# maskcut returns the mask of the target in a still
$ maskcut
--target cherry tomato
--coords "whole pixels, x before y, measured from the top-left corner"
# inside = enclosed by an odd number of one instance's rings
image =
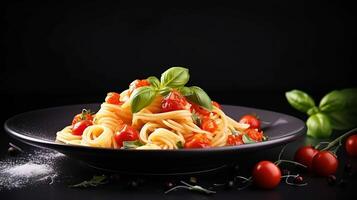
[[[218,109],[222,109],[221,105],[215,101],[212,101],[212,105],[218,108]]]
[[[80,121],[76,123],[72,126],[72,134],[75,135],[82,135],[84,130],[89,126],[91,126],[93,124],[92,121],[88,120],[83,120],[81,121]]]
[[[210,147],[210,145],[211,141],[208,139],[206,134],[196,133],[198,134],[196,134],[186,142],[184,147],[187,148],[206,148]]]
[[[252,115],[248,115],[250,114],[246,115],[245,115],[242,117],[241,118],[239,122],[242,123],[249,124],[250,126],[250,128],[255,129],[260,129],[260,121],[256,116]]]
[[[179,92],[175,91],[171,91],[162,101],[161,107],[163,112],[166,112],[178,110],[183,110],[188,109],[190,108],[190,104],[186,101],[185,97],[180,94]]]
[[[337,170],[338,166],[338,161],[335,155],[329,151],[320,151],[313,157],[312,164],[313,171],[318,175],[321,176],[327,176],[335,174]]]
[[[201,124],[201,128],[204,130],[212,133],[217,130],[218,126],[215,122],[215,121],[209,118],[203,118]]]
[[[91,111],[83,110],[82,113],[78,114],[74,117],[72,121],[72,125],[76,124],[76,123],[81,121],[84,120],[88,120],[92,121],[93,119],[93,117],[91,113],[89,112]]]
[[[258,129],[249,128],[245,130],[244,129],[244,133],[248,135],[252,140],[260,142],[262,141],[264,136],[263,132],[258,130]]]
[[[204,116],[208,116],[211,112],[194,103],[191,103],[191,112],[195,112],[199,114]]]
[[[115,92],[110,92],[109,94],[108,92],[106,99],[105,97],[105,102],[111,104],[119,105],[121,104],[120,99],[120,94],[119,94]]]
[[[294,158],[295,161],[304,165],[310,170],[312,169],[312,161],[314,157],[319,151],[313,147],[311,146],[302,146],[304,147],[300,147],[296,152]]]
[[[268,189],[272,189],[276,187],[280,183],[281,177],[281,172],[279,168],[273,163],[269,161],[261,161],[255,165],[253,169],[252,177],[253,179],[253,183],[257,186],[261,188]]]
[[[134,141],[139,139],[139,133],[136,129],[131,126],[127,125],[125,125],[121,130],[115,133],[114,137],[116,144],[120,147],[122,147],[124,141]]]
[[[148,80],[144,79],[141,80],[137,79],[138,80],[134,80],[131,84],[130,82],[128,95],[130,96],[135,89],[138,88],[145,86],[149,86],[150,84],[150,82]]]
[[[227,142],[226,142],[228,146],[232,146],[239,145],[243,144],[242,137],[242,135],[229,135],[227,139]]]
[[[353,135],[352,135],[347,138],[345,145],[346,151],[349,156],[357,157],[357,134]]]

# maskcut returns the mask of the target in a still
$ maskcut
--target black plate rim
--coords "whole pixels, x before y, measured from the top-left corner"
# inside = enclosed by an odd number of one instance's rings
[[[243,151],[251,149],[262,148],[269,146],[275,146],[287,143],[296,139],[302,136],[306,130],[306,126],[304,122],[303,125],[300,129],[295,130],[284,136],[270,140],[265,141],[257,143],[247,144],[236,146],[232,146],[216,147],[201,149],[186,149],[164,150],[152,150],[154,149],[147,150],[125,149],[112,149],[96,147],[91,147],[75,145],[64,144],[53,141],[44,140],[36,137],[34,137],[13,131],[8,125],[11,121],[19,116],[33,112],[39,112],[54,109],[58,109],[64,107],[74,106],[95,104],[97,105],[99,103],[90,103],[88,104],[74,104],[52,107],[33,110],[17,114],[10,118],[5,121],[4,126],[5,131],[7,132],[9,136],[27,144],[39,147],[42,147],[59,150],[58,149],[66,148],[69,150],[79,150],[79,149],[88,151],[97,150],[95,151],[122,152],[154,152],[152,153],[161,152],[171,152],[169,153],[178,152],[211,152],[234,151]],[[269,112],[290,117],[297,121],[301,121],[301,120],[293,116],[269,110],[263,109],[244,106],[238,106],[250,109],[260,110],[265,112]],[[223,106],[237,106],[235,105],[231,105],[223,104]]]

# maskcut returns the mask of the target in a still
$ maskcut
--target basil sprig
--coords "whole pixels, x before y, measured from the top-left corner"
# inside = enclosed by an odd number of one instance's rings
[[[291,106],[300,111],[310,115],[306,123],[308,130],[307,135],[318,138],[329,138],[334,128],[337,130],[349,129],[357,125],[357,88],[348,88],[350,89],[335,90],[325,95],[321,100],[318,107],[315,104],[314,100],[306,93],[302,91],[298,90],[293,90],[286,93],[286,97]]]
[[[130,98],[131,103],[131,107],[132,113],[138,112],[142,109],[151,104],[154,99],[158,95],[166,96],[168,94],[174,89],[178,91],[190,101],[197,104],[206,109],[210,111],[212,110],[212,104],[210,98],[204,90],[199,87],[195,86],[187,87],[185,86],[189,79],[189,70],[185,68],[181,67],[172,67],[165,71],[161,76],[160,80],[154,76],[147,77],[147,79],[151,86],[146,86],[138,88],[134,91]]]

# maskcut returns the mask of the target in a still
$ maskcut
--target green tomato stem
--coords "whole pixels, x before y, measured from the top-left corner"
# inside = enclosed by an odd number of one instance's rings
[[[355,128],[345,133],[337,138],[331,142],[324,148],[320,151],[326,151],[330,149],[336,145],[339,144],[341,144],[341,140],[343,139],[352,133],[357,131],[357,128]]]

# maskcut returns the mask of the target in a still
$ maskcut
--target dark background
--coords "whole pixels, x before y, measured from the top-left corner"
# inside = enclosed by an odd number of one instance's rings
[[[0,122],[15,114],[30,110],[54,106],[94,102],[102,102],[107,92],[124,90],[132,80],[153,75],[159,76],[166,69],[172,66],[183,66],[190,69],[191,77],[189,84],[201,86],[215,100],[221,103],[257,107],[286,113],[304,118],[305,116],[290,108],[283,94],[290,89],[301,89],[311,94],[317,102],[326,93],[334,89],[357,87],[356,74],[352,72],[356,65],[355,49],[356,45],[357,20],[354,6],[343,2],[265,1],[258,1],[236,1],[234,5],[224,4],[169,2],[159,4],[134,2],[134,6],[121,2],[51,3],[21,2],[13,1],[2,3],[1,14],[1,23],[0,96],[2,104]],[[325,197],[335,198],[337,193],[349,196],[354,187],[350,185],[349,190],[327,189],[324,180],[319,179],[311,183],[314,189],[290,190],[283,186],[269,197],[299,197],[312,191],[326,191]],[[0,135],[0,152],[6,153],[8,139],[3,130]],[[265,192],[249,191],[245,195],[265,195]],[[20,196],[34,193],[9,192]],[[53,191],[53,195],[62,199],[58,192]],[[277,151],[266,153],[274,157]],[[316,192],[311,198],[317,198],[320,193]],[[89,189],[88,197],[95,197]],[[73,160],[67,166],[73,167]],[[110,194],[106,189],[102,194]],[[69,196],[73,193],[62,193]]]

